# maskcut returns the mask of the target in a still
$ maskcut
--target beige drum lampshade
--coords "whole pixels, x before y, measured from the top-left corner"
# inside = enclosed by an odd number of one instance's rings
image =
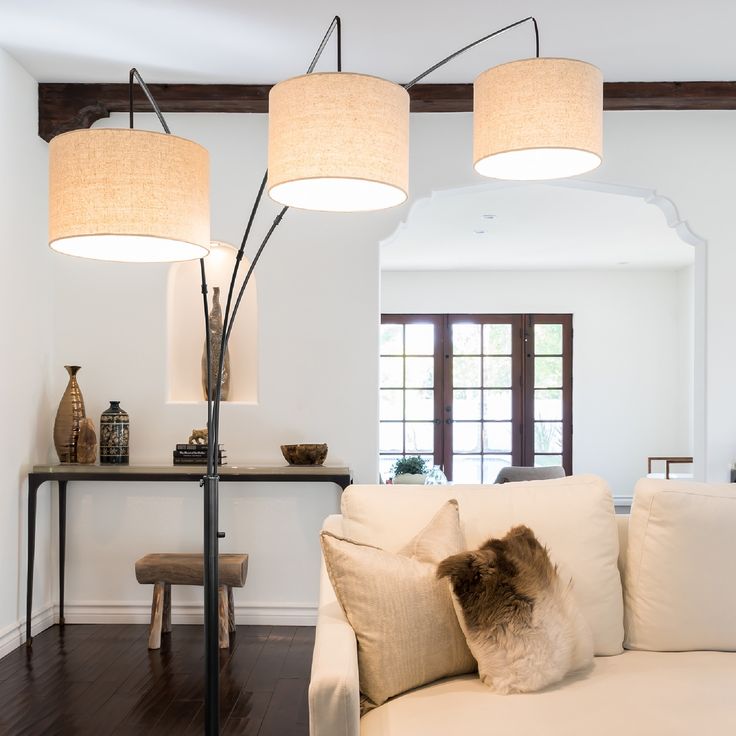
[[[359,74],[336,72],[309,74],[284,81],[271,88],[269,99],[268,190],[271,198],[282,204],[305,209],[340,212],[378,210],[398,205],[406,200],[408,191],[409,95],[403,87],[383,79]]]
[[[560,178],[584,173],[597,167],[602,162],[602,76],[599,69],[587,63],[570,59],[532,58],[500,65],[481,74],[474,82],[474,166],[477,172],[488,177],[516,180],[536,180]]]
[[[209,156],[205,148],[191,141],[176,136],[133,129],[96,129],[74,131],[53,137],[49,149],[49,243],[52,249],[62,253],[101,260],[143,262],[161,262],[191,260],[208,255],[210,240],[209,179]]]

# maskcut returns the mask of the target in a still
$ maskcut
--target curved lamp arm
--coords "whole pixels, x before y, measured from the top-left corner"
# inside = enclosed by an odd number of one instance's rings
[[[491,33],[461,48],[430,67],[417,76],[409,82],[403,85],[404,89],[409,89],[437,69],[443,66],[455,58],[463,54],[472,48],[490,39],[500,35],[514,28],[527,22],[532,22],[535,34],[535,54],[538,59],[539,55],[539,33],[537,21],[533,16],[529,16],[506,26]]]
[[[134,84],[136,80],[142,89],[158,118],[166,134],[170,134],[171,132],[167,123],[158,105],[148,87],[136,68],[131,68],[129,74],[129,125],[130,129],[134,129]]]

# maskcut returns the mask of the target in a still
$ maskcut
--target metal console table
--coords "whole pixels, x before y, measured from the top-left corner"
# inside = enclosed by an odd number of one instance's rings
[[[31,625],[35,548],[37,496],[40,485],[48,481],[56,481],[58,488],[59,514],[59,623],[64,625],[64,598],[67,484],[73,482],[107,481],[144,482],[200,482],[205,471],[203,466],[95,466],[72,464],[35,466],[28,476],[27,563],[26,644],[31,645]],[[349,467],[327,466],[220,466],[219,471],[220,482],[285,482],[334,483],[343,490],[353,481]]]

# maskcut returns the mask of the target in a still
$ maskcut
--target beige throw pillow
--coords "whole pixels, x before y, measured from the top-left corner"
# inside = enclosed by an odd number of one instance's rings
[[[445,503],[425,528],[396,554],[374,547],[360,544],[322,532],[321,541],[327,570],[338,600],[356,634],[361,692],[375,705],[380,705],[392,696],[441,678],[475,671],[476,665],[457,620],[448,586],[436,577],[437,562],[463,550],[463,541],[460,529],[457,501],[453,499]]]
[[[626,648],[656,651],[718,650],[736,651],[736,580],[733,573],[736,556],[736,485],[641,479],[636,486],[629,524],[625,580]]]

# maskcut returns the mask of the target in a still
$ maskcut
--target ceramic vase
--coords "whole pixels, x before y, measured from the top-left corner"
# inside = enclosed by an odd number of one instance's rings
[[[208,322],[211,350],[211,361],[210,368],[212,380],[212,397],[214,401],[216,386],[216,377],[219,365],[223,334],[223,320],[221,307],[219,299],[220,287],[213,287],[213,300]],[[230,362],[229,351],[226,347],[221,384],[221,400],[228,400],[230,386]],[[205,339],[201,363],[203,397],[207,399],[208,374],[207,369],[207,344]]]
[[[97,437],[95,431],[93,422],[91,418],[85,417],[80,421],[80,425],[77,446],[77,461],[81,464],[91,464],[95,463],[97,455]]]
[[[65,463],[77,463],[77,445],[81,418],[85,418],[85,410],[83,397],[76,378],[77,373],[81,367],[68,365],[64,367],[69,375],[69,380],[59,405],[55,419],[53,433],[55,446],[60,462]]]
[[[102,413],[100,420],[100,465],[127,465],[129,461],[129,415],[120,406],[120,401],[111,401],[109,408]]]

